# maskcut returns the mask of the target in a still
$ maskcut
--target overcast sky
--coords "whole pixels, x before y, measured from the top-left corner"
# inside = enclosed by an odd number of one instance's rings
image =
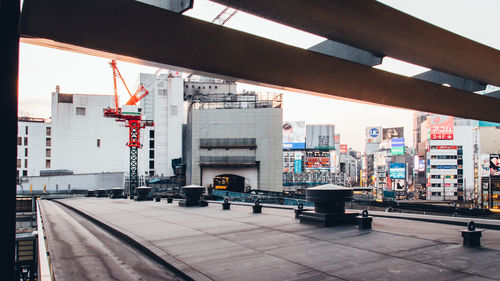
[[[20,43],[19,114],[46,118],[50,117],[50,93],[54,91],[56,85],[61,85],[61,92],[92,94],[113,94],[112,72],[106,59]],[[284,93],[284,120],[302,120],[308,123],[327,123],[336,125],[336,132],[341,134],[341,143],[347,144],[357,150],[364,151],[364,131],[367,126],[379,126],[388,127],[405,126],[406,145],[412,145],[412,111],[341,101],[329,98],[322,98],[296,93]],[[383,3],[448,30],[500,50],[500,0],[418,0],[380,0]],[[323,38],[238,12],[225,26],[302,48],[307,48],[321,42]],[[222,6],[203,0],[195,0],[193,10],[187,12],[186,15],[210,21],[222,10]],[[417,74],[427,69],[386,58],[381,66],[377,68],[408,76]],[[118,66],[130,87],[135,84],[140,72],[154,73],[158,69],[118,61]],[[239,90],[254,89],[265,92],[279,92],[275,90],[240,83]],[[123,102],[126,94],[120,89]]]

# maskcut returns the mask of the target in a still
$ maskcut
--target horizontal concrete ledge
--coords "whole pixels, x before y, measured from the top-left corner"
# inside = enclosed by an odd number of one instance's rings
[[[56,199],[47,199],[59,204],[80,215],[108,232],[119,239],[125,242],[129,245],[142,253],[149,258],[165,267],[167,269],[173,272],[186,280],[200,280],[200,275],[196,274],[188,274],[174,266],[170,263],[156,254],[152,251],[134,239],[122,232],[106,224],[101,221],[94,218],[79,210],[60,201]],[[189,264],[185,266],[190,267]],[[194,271],[199,272],[194,269]]]

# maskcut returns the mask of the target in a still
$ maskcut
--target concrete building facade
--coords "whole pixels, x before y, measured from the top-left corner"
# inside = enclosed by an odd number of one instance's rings
[[[128,140],[128,129],[122,123],[103,116],[103,108],[114,107],[114,96],[108,95],[67,94],[61,93],[58,86],[56,91],[52,93],[51,126],[52,139],[51,137],[52,156],[51,169],[67,169],[76,173],[117,172],[128,171],[128,148],[126,144]]]
[[[20,117],[18,119],[17,155],[17,177],[38,176],[41,170],[49,169],[53,166],[52,157],[52,131],[51,124],[42,118]]]
[[[250,95],[232,95],[223,97],[224,102],[205,101],[192,103],[188,112],[187,139],[187,171],[186,178],[187,184],[195,184],[209,187],[213,182],[213,177],[218,175],[229,174],[244,178],[245,189],[276,191],[282,191],[282,118],[281,99],[278,105],[274,105],[272,101],[262,103],[257,100],[255,94],[252,101],[248,102]],[[229,97],[233,102],[226,102]]]
[[[182,158],[182,135],[183,111],[183,79],[178,73],[158,74],[149,74],[141,73],[139,80],[150,93],[140,102],[143,109],[143,120],[152,120],[155,126],[145,128],[143,136],[143,147],[140,153],[140,175],[152,177],[169,177],[174,175],[174,171],[172,167],[172,160],[178,158]]]

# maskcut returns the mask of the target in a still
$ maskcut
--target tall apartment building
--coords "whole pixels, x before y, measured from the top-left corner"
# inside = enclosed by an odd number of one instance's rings
[[[53,165],[52,158],[52,125],[42,118],[20,117],[18,119],[17,155],[17,177],[36,176],[40,176],[40,170],[50,169]]]
[[[140,102],[143,109],[143,120],[152,120],[154,123],[154,127],[148,127],[144,130],[143,139],[143,147],[140,153],[140,161],[139,170],[141,171],[140,175],[145,175],[151,177],[157,176],[164,177],[169,177],[174,175],[174,171],[172,167],[172,160],[178,158],[182,158],[182,125],[184,117],[183,109],[184,99],[184,90],[182,77],[178,73],[158,74],[147,74],[141,73],[139,80],[150,93]]]

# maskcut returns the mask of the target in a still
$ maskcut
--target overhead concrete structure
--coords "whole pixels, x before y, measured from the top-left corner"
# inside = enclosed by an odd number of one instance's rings
[[[500,116],[496,113],[500,105],[500,100],[393,74],[367,66],[311,51],[289,46],[284,44],[181,15],[170,11],[135,1],[121,1],[119,6],[113,0],[80,0],[71,2],[59,0],[28,0],[23,3],[21,34],[23,42],[184,71],[203,75],[320,95],[398,107],[474,119],[500,122]],[[224,4],[356,47],[400,59],[461,77],[500,86],[500,51],[493,49],[434,26],[374,1],[318,1],[311,2],[302,0],[269,2],[260,1],[216,1]],[[156,31],[160,26],[170,36],[158,36]],[[144,47],[143,42],[148,42],[148,48]]]
[[[373,53],[387,56],[440,71],[494,85],[500,85],[500,69],[496,66],[500,65],[500,52],[494,49],[465,38],[411,16],[376,1],[356,0],[352,1],[334,0],[301,0],[277,1],[255,0],[251,1],[241,0],[212,0],[216,2],[228,6],[277,22],[361,49],[369,51]]]

